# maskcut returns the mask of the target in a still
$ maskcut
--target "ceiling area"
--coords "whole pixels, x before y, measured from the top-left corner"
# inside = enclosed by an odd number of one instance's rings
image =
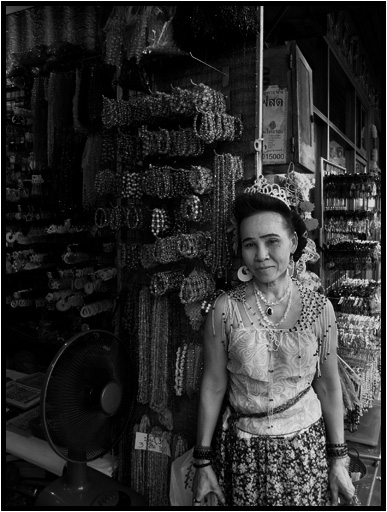
[[[367,57],[369,70],[375,81],[381,83],[382,77],[381,70],[384,70],[386,59],[385,55],[386,41],[385,31],[386,25],[386,2],[305,2],[297,4],[288,4],[273,2],[264,6],[265,41],[269,41],[297,39],[324,36],[326,28],[326,17],[328,13],[336,11],[345,11],[353,23]]]
[[[375,80],[381,81],[381,75],[380,71],[384,69],[386,40],[385,34],[386,20],[386,3],[381,1],[375,2],[312,2],[292,3],[272,2],[264,5],[265,18],[264,22],[265,30],[265,40],[270,41],[296,39],[310,37],[316,37],[324,35],[326,27],[326,15],[330,12],[343,10],[347,12],[351,18],[366,52],[370,71]],[[6,14],[8,14],[35,7],[33,6],[20,6],[6,5]]]
[[[27,9],[34,7],[32,6],[8,6],[7,4],[6,9],[6,13],[7,15],[10,14]]]

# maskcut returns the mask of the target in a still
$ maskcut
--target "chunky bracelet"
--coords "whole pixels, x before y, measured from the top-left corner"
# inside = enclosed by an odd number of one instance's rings
[[[213,456],[213,451],[211,447],[210,446],[206,446],[196,445],[193,451],[193,457],[194,459],[203,460],[212,460]]]
[[[347,447],[347,443],[345,442],[343,443],[338,444],[326,443],[326,445],[328,450],[332,448],[345,448]]]
[[[333,444],[327,443],[327,456],[330,458],[343,458],[347,457],[348,453],[348,448],[346,442],[338,444]]]
[[[196,469],[206,467],[211,465],[213,463],[210,461],[208,462],[200,464],[194,463],[193,462],[193,467]]]

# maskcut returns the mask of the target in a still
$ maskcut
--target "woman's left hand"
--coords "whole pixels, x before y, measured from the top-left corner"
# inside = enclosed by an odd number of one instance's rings
[[[351,478],[345,465],[345,459],[331,459],[330,463],[329,476],[329,482],[331,494],[332,506],[338,506],[338,500],[340,494],[344,498],[349,504],[351,500],[355,495],[355,488],[352,483]]]

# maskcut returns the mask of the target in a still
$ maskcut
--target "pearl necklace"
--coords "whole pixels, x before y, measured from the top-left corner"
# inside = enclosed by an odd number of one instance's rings
[[[270,320],[263,310],[263,309],[259,301],[259,296],[257,293],[257,287],[254,282],[254,288],[256,303],[259,311],[261,315],[261,323],[262,323],[264,327],[278,327],[281,323],[285,321],[288,315],[290,308],[292,304],[292,288],[290,285],[289,300],[286,309],[283,316],[278,322],[274,323]]]
[[[254,283],[254,286],[256,294],[258,294],[259,298],[268,306],[265,311],[266,315],[271,316],[273,313],[272,307],[277,305],[284,301],[290,293],[290,281],[288,278],[288,286],[285,293],[282,298],[274,302],[272,302],[268,301],[262,292],[260,291],[258,286]]]

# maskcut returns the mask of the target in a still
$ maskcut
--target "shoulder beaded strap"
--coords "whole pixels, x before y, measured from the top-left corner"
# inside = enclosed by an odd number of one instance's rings
[[[240,325],[242,321],[238,305],[235,301],[244,302],[246,284],[242,284],[236,288],[227,292],[224,292],[219,295],[214,302],[212,308],[212,323],[213,335],[216,335],[214,311],[217,303],[220,299],[223,299],[222,320],[222,326],[221,339],[227,351],[227,338],[234,325]]]
[[[318,343],[318,350],[319,354],[318,363],[318,377],[321,377],[321,366],[330,354],[331,343],[334,339],[337,343],[337,323],[333,307],[330,301],[326,299],[325,305],[316,321],[314,325]]]

